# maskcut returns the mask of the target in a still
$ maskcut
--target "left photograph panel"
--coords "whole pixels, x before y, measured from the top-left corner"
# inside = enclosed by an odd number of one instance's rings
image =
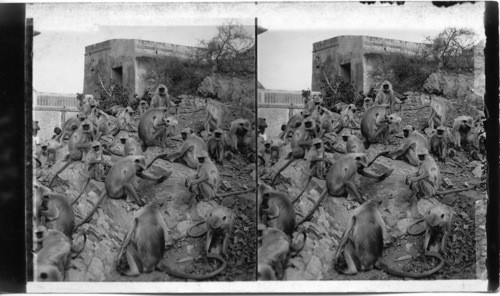
[[[112,282],[214,281],[250,281],[256,279],[256,161],[255,36],[255,19],[168,19],[168,4],[26,4],[26,17],[33,21],[33,179],[32,206],[27,209],[27,217],[33,216],[27,227],[33,243],[27,249],[33,267],[28,281]]]

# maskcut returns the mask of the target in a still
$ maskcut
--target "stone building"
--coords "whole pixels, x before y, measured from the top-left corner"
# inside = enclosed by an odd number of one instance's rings
[[[323,65],[327,75],[338,75],[347,80],[353,82],[357,90],[367,93],[374,82],[371,79],[368,74],[372,68],[374,59],[384,54],[399,52],[407,54],[412,54],[416,52],[421,44],[417,43],[397,40],[366,36],[339,36],[318,42],[313,44],[313,60],[312,83],[311,90],[320,92],[321,80],[324,76],[321,69],[315,67],[319,61]]]
[[[152,60],[170,57],[187,58],[196,53],[197,47],[186,46],[157,42],[133,39],[113,39],[85,47],[84,93],[95,95],[98,88],[97,83],[99,83],[94,69],[97,69],[100,77],[107,80],[112,79],[121,82],[123,86],[128,87],[135,94],[142,95],[147,88],[146,83],[141,79],[141,75],[146,72],[149,67]]]

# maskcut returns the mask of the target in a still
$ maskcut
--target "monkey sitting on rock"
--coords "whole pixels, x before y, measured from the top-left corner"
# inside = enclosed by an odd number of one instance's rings
[[[220,179],[219,170],[211,160],[208,154],[204,149],[196,155],[196,156],[199,163],[196,174],[190,177],[186,178],[185,182],[185,186],[189,188],[189,191],[193,192],[195,197],[200,196],[207,200],[212,198],[215,196],[220,184]]]

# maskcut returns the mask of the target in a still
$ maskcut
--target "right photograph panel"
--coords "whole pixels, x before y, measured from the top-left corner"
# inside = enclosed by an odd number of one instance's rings
[[[431,2],[413,2],[369,5],[360,3],[337,2],[331,3],[302,4],[299,10],[281,5],[283,13],[259,16],[257,33],[258,89],[258,115],[268,126],[258,139],[259,164],[258,197],[259,209],[258,280],[319,280],[486,279],[486,244],[485,225],[486,203],[484,107],[483,100],[485,85],[483,48],[485,43],[483,23],[484,3],[469,3],[446,8],[435,7]]]

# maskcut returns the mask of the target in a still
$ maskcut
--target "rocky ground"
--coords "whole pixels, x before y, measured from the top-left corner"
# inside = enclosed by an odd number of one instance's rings
[[[458,188],[470,185],[477,185],[477,189],[428,199],[417,199],[405,183],[404,177],[408,174],[415,172],[417,168],[401,161],[381,157],[369,168],[377,173],[382,173],[394,168],[393,174],[381,182],[359,176],[355,184],[363,196],[370,198],[382,197],[384,201],[379,207],[393,242],[384,249],[383,256],[393,266],[402,270],[414,272],[427,270],[437,265],[433,258],[425,260],[422,255],[423,236],[411,236],[406,233],[407,226],[422,216],[428,207],[439,202],[451,206],[456,214],[444,256],[445,264],[442,269],[426,279],[486,279],[485,263],[486,255],[485,223],[486,205],[487,200],[484,176],[480,161],[472,160],[468,150],[460,151],[445,163],[438,163],[442,172],[442,178],[452,188]],[[333,257],[352,212],[359,204],[350,198],[340,198],[327,196],[310,221],[302,225],[308,235],[305,246],[297,256],[291,258],[283,280],[375,280],[402,279],[378,270],[360,272],[356,275],[341,275],[333,267]],[[306,164],[304,160],[297,160],[280,174],[276,188],[281,191],[286,192],[293,198],[301,191],[307,179]],[[421,105],[416,94],[403,105],[402,120],[400,127],[411,124],[418,129],[423,126],[429,112],[428,107],[416,110]],[[314,178],[309,187],[295,206],[298,220],[308,212],[319,197],[325,185],[325,181]],[[447,125],[451,127],[453,118],[465,114],[477,117],[477,111],[473,108],[469,108],[464,100],[457,100],[450,103]],[[262,169],[260,173],[263,180],[269,183],[271,177],[287,160],[281,159],[275,166]],[[380,144],[371,146],[367,153],[369,159],[387,148]],[[390,148],[395,150],[402,142],[403,138],[390,135]],[[330,154],[329,157],[338,158],[339,154]],[[447,189],[442,185],[441,190]]]
[[[250,193],[201,201],[192,205],[187,204],[190,193],[184,185],[185,177],[195,174],[195,170],[189,168],[182,164],[158,160],[146,172],[157,177],[173,170],[172,176],[162,183],[157,185],[137,177],[134,185],[139,196],[147,203],[155,197],[165,199],[161,210],[169,231],[168,247],[163,259],[171,266],[191,273],[212,271],[218,267],[204,259],[204,249],[205,237],[191,238],[186,235],[187,229],[197,221],[202,220],[208,210],[220,204],[229,208],[235,213],[235,220],[229,247],[226,270],[210,281],[243,281],[255,279],[256,261],[255,239],[256,231],[256,218],[255,193]],[[118,252],[136,211],[140,208],[131,200],[118,200],[107,198],[89,223],[82,226],[78,231],[85,231],[88,236],[87,244],[82,254],[72,261],[66,281],[176,281],[177,279],[158,271],[136,277],[126,277],[117,273],[115,267]],[[252,176],[256,166],[251,164],[241,155],[236,155],[233,159],[218,166],[224,186],[219,189],[219,193],[255,188],[255,180]],[[82,173],[83,163],[73,163],[55,180],[53,188],[56,192],[66,193],[71,201],[81,192],[85,179]],[[178,131],[187,126],[198,132],[202,129],[205,111],[186,114],[181,113],[199,108],[192,97],[182,100],[177,118],[179,122]],[[93,207],[104,188],[104,184],[92,180],[78,203],[74,207],[77,222],[83,218]],[[246,118],[252,121],[255,115],[252,109],[225,104],[225,115],[222,127],[228,129],[230,121],[239,118]],[[48,170],[44,165],[39,180],[46,184],[57,170],[65,164],[62,160],[68,152],[66,146],[57,152],[57,163]],[[147,163],[156,155],[166,151],[159,147],[149,147],[145,153]],[[181,142],[169,138],[167,151],[173,151],[180,147]],[[112,156],[105,156],[107,163],[114,163],[120,157]],[[121,150],[121,144],[116,144],[111,148],[117,151]],[[129,134],[138,140],[137,133]],[[138,115],[134,120],[138,123]]]

